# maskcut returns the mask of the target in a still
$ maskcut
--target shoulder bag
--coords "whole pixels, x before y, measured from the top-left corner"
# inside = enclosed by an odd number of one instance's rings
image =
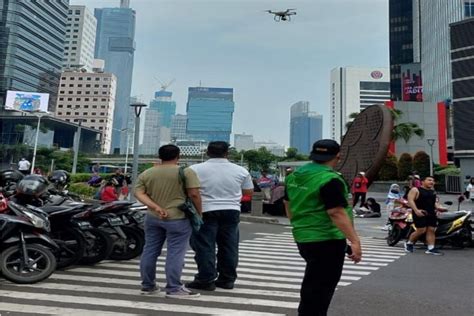
[[[199,232],[200,228],[203,224],[203,220],[197,211],[192,201],[187,194],[186,183],[186,179],[184,173],[184,167],[179,167],[179,175],[182,185],[183,191],[185,195],[185,202],[177,207],[184,212],[186,217],[190,220],[193,232],[195,233]]]

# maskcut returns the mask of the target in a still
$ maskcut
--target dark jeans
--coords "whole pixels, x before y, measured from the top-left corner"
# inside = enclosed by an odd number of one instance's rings
[[[346,246],[346,242],[343,238],[342,240],[332,240],[319,242],[301,243],[297,244],[300,254],[307,263],[304,277],[300,293],[301,299],[298,311],[298,316],[326,316],[331,300],[342,273]]]
[[[362,207],[365,203],[366,197],[366,193],[356,192],[355,194],[354,192],[353,203],[353,208],[358,203],[359,199],[360,197],[361,199],[360,207]]]
[[[195,281],[202,283],[210,283],[216,281],[234,283],[237,277],[238,254],[239,232],[240,212],[236,210],[218,210],[203,213],[203,219],[204,223],[198,233],[194,233],[191,238],[191,246],[195,253],[195,259],[198,269],[198,274],[195,275]],[[216,243],[218,250],[216,259]]]

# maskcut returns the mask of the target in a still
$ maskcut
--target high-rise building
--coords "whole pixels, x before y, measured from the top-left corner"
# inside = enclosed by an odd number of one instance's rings
[[[465,180],[467,175],[474,177],[474,135],[472,128],[474,117],[474,51],[472,48],[474,45],[474,19],[470,18],[463,21],[451,24],[450,31],[452,76],[453,102],[454,152],[454,156],[459,160],[462,174]],[[466,12],[470,16],[474,16],[474,3],[469,3],[466,7]]]
[[[111,8],[95,9],[95,16],[97,20],[97,27],[95,49],[95,57],[101,59],[105,60],[105,71],[115,74],[117,78],[117,89],[116,102],[113,125],[114,129],[112,135],[112,148],[115,153],[120,147],[120,152],[124,153],[126,148],[126,141],[122,136],[120,130],[129,127],[128,121],[131,90],[135,45],[135,11],[129,8],[125,0],[120,8]]]
[[[57,98],[57,93],[62,64],[69,0],[44,1],[2,0],[0,4],[0,107],[3,108],[7,90],[49,93],[49,110],[54,111]]]
[[[436,102],[452,99],[451,78],[451,67],[449,37],[449,24],[454,22],[461,21],[464,16],[465,4],[474,3],[472,0],[414,0],[418,2],[420,26],[421,60],[421,71],[423,78],[423,101]]]
[[[337,141],[341,141],[342,137],[345,133],[347,123],[351,114],[356,113],[373,104],[381,104],[390,99],[390,87],[389,70],[384,68],[337,67],[331,70],[330,97],[330,111],[331,115],[330,122],[330,132],[331,138]]]
[[[290,109],[290,147],[296,148],[300,154],[309,154],[313,143],[318,140],[322,139],[323,120],[322,115],[309,111],[309,102],[305,101],[301,101],[292,105]]]
[[[187,120],[187,115],[179,114],[177,114],[173,116],[171,126],[170,136],[172,141],[179,140],[186,140],[187,138],[186,132]]]
[[[64,48],[63,69],[66,70],[76,68],[83,68],[90,72],[93,66],[97,21],[91,11],[84,6],[78,5],[72,5],[69,7],[66,33],[66,40],[64,44]]]
[[[397,101],[402,100],[402,90],[401,83],[402,77],[401,64],[410,64],[415,62],[419,62],[419,43],[414,43],[414,34],[419,32],[418,20],[414,18],[414,0],[389,0],[389,39],[390,61],[390,79],[391,99]],[[414,59],[416,55],[418,60]]]
[[[285,155],[285,146],[270,140],[271,141],[259,141],[255,142],[255,149],[258,149],[263,147],[265,148],[274,155],[280,157],[286,156]]]
[[[113,115],[115,107],[116,83],[116,79],[114,75],[110,73],[88,73],[80,71],[69,71],[62,72],[55,116],[65,121],[79,123],[84,126],[96,129],[102,132],[101,151],[108,155],[111,151],[111,140],[113,120]]]
[[[172,120],[173,117],[176,113],[176,102],[172,100],[172,92],[163,90],[155,92],[155,99],[150,102],[149,110],[150,109],[160,112],[160,119],[159,124],[164,127],[171,128]]]
[[[234,134],[234,146],[237,151],[245,150],[244,151],[255,149],[255,147],[253,135],[249,135],[244,133],[245,134]]]
[[[188,117],[186,133],[189,139],[202,140],[207,142],[214,141],[223,141],[230,142],[230,135],[232,131],[232,122],[234,109],[233,92],[233,88],[190,87],[188,91],[187,113]]]

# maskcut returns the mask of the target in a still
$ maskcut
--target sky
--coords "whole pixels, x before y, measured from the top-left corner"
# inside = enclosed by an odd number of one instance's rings
[[[153,98],[154,92],[160,89],[160,84],[155,78],[165,82],[176,79],[168,89],[177,103],[177,113],[185,113],[188,87],[202,86],[234,88],[235,111],[233,121],[233,133],[253,134],[255,141],[271,140],[284,145],[289,145],[289,116],[290,106],[299,101],[309,101],[311,109],[323,115],[323,137],[329,137],[329,85],[331,69],[342,66],[389,67],[388,0],[296,0],[292,1],[266,0],[131,0],[131,6],[136,12],[136,42],[132,94],[147,103]],[[89,8],[118,7],[121,0],[70,0],[71,4],[82,4]],[[284,10],[288,8],[296,8],[297,15],[289,22],[276,22],[265,10]]]

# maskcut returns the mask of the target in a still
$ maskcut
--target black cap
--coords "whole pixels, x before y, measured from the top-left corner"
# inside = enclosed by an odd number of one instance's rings
[[[313,144],[312,150],[310,154],[310,159],[314,161],[319,161],[324,162],[329,161],[335,157],[339,153],[340,149],[340,145],[336,141],[329,139],[325,139],[317,141]]]

